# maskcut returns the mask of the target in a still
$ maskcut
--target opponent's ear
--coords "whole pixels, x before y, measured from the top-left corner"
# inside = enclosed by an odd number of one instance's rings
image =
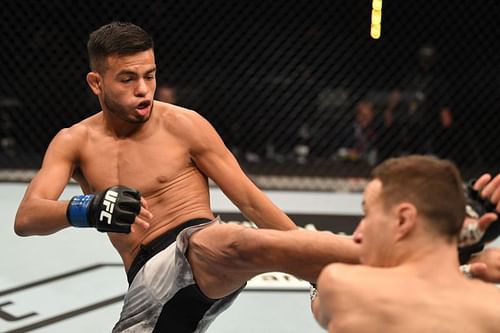
[[[413,204],[404,202],[395,207],[398,220],[397,230],[396,235],[396,240],[402,239],[408,236],[413,229],[414,229],[416,225],[417,213],[417,209]]]
[[[89,72],[86,77],[87,82],[89,86],[95,95],[98,95],[102,92],[101,87],[102,77],[96,72]]]

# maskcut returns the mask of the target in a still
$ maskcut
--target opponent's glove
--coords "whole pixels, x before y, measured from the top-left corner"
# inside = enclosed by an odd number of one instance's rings
[[[459,258],[461,265],[465,264],[469,261],[471,256],[475,253],[482,251],[486,243],[490,242],[497,238],[500,234],[500,221],[497,219],[488,226],[485,231],[481,231],[478,229],[477,224],[466,229],[461,233],[460,242],[465,245],[459,247]],[[466,197],[467,201],[466,206],[466,213],[468,217],[475,218],[477,219],[486,213],[491,212],[498,214],[493,203],[487,199],[481,197],[479,191],[473,189],[474,180],[469,182],[466,187]]]
[[[141,196],[140,192],[132,188],[121,186],[113,186],[100,193],[74,196],[69,202],[66,213],[69,222],[72,226],[79,227],[93,227],[102,232],[106,232],[129,233],[131,229],[131,224],[134,223],[135,218],[139,213],[141,208],[141,204],[140,200]]]

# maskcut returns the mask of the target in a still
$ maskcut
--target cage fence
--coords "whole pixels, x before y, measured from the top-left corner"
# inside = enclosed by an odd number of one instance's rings
[[[2,31],[0,59],[0,176],[4,181],[28,181],[40,166],[44,152],[53,136],[61,129],[69,126],[100,110],[97,100],[86,85],[85,76],[88,71],[86,44],[89,33],[101,25],[114,20],[130,21],[144,27],[154,37],[157,66],[157,97],[197,111],[211,122],[244,168],[260,186],[267,188],[336,189],[358,190],[374,166],[390,157],[411,154],[430,154],[455,161],[467,178],[483,172],[498,172],[500,156],[498,98],[500,93],[497,19],[500,13],[498,1],[383,1],[381,38],[370,38],[371,0],[339,1],[188,1],[16,1],[2,1],[0,26]]]

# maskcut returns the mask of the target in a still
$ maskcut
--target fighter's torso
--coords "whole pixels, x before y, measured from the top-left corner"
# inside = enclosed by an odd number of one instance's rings
[[[434,281],[406,275],[399,276],[391,270],[388,275],[369,274],[353,281],[344,298],[342,291],[334,304],[337,311],[333,311],[329,328],[329,332],[447,332],[495,332],[500,322],[500,315],[493,305],[498,302],[499,292],[492,286],[488,286],[478,280],[470,283],[452,279],[447,286],[445,282],[441,285]]]
[[[191,158],[186,140],[175,131],[170,130],[175,124],[175,110],[170,110],[164,105],[151,116],[147,126],[127,137],[119,138],[107,131],[99,124],[99,119],[90,119],[86,139],[80,150],[80,156],[75,173],[75,178],[86,192],[101,191],[113,185],[121,185],[137,188],[146,200],[153,217],[149,229],[145,230],[135,225],[132,233],[126,235],[122,234],[109,233],[109,238],[122,257],[127,268],[134,258],[141,243],[147,243],[160,234],[192,218],[213,218],[210,208],[207,178],[196,166]]]

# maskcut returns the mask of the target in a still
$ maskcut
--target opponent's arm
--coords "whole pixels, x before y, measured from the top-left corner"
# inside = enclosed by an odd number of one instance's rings
[[[487,243],[492,241],[500,235],[500,221],[498,221],[498,213],[500,210],[500,174],[493,178],[488,174],[483,174],[477,181],[469,183],[466,188],[467,204],[467,217],[464,223],[460,237],[459,248],[460,260],[461,264],[467,263],[472,255],[482,250]]]
[[[338,265],[330,264],[323,269],[320,274],[317,281],[317,286],[318,290],[310,293],[311,301],[311,309],[314,316],[319,325],[325,329],[327,329],[331,321],[336,302],[338,301],[338,296],[336,295],[336,291],[339,282],[336,278],[337,274],[339,274],[338,269]]]
[[[212,126],[198,114],[191,112],[187,126],[191,129],[187,132],[190,136],[189,139],[190,152],[194,161],[200,170],[214,181],[234,204],[241,210],[243,214],[260,227],[284,230],[296,229],[296,225],[275,205],[270,200],[244,173],[235,158],[227,148],[220,137]],[[191,134],[196,132],[196,136]]]
[[[473,256],[469,263],[471,266],[471,272],[473,277],[480,279],[484,281],[493,283],[500,284],[500,248],[494,247],[489,247]],[[473,270],[474,265],[482,265],[484,269],[479,269]]]
[[[325,329],[327,329],[328,324],[329,320],[328,316],[323,312],[322,304],[321,302],[321,298],[319,294],[315,288],[311,287],[310,295],[311,299],[311,310],[315,319],[320,326]]]
[[[318,294],[314,299],[311,300],[311,310],[315,319],[320,326],[325,329],[329,328],[328,327],[329,320],[325,313],[324,314],[321,302],[321,298]]]
[[[500,233],[500,223],[498,220],[498,215],[500,211],[500,174],[493,178],[488,174],[484,174],[474,182],[467,185],[466,193],[468,202],[467,211],[468,216],[464,222],[461,234],[459,246],[459,258],[462,265],[461,269],[467,276],[481,279],[487,282],[500,283],[500,249],[496,248],[491,248],[483,249],[487,243],[497,238]]]

